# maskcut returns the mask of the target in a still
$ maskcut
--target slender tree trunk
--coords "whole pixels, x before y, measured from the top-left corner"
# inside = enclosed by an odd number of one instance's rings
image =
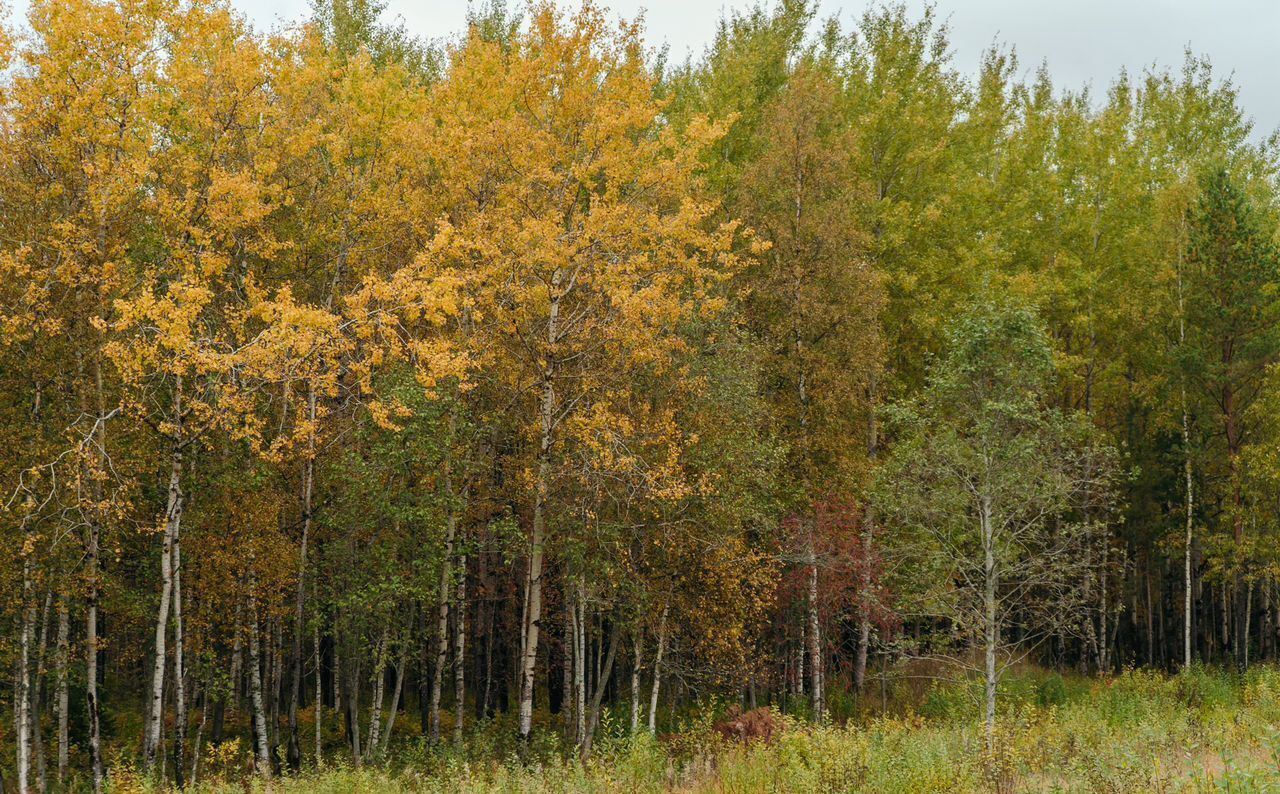
[[[981,498],[980,511],[981,534],[984,557],[984,623],[985,645],[985,718],[987,752],[994,751],[996,707],[997,670],[996,659],[999,634],[996,603],[998,578],[995,554],[994,529],[992,525],[990,499],[985,495]]]
[[[1100,582],[1100,613],[1098,655],[1099,673],[1105,675],[1110,671],[1108,619],[1108,581],[1109,547],[1104,537],[1102,552],[1102,565],[1099,576]]]
[[[436,631],[436,651],[431,692],[430,713],[430,737],[433,742],[440,741],[440,710],[443,683],[449,643],[449,616],[452,591],[452,564],[457,524],[455,512],[450,505],[446,523],[445,552],[439,580],[439,600]],[[445,481],[449,480],[447,461]],[[451,489],[446,485],[447,492]]]
[[[393,729],[397,717],[408,660],[408,651],[409,645],[406,641],[402,646],[400,656],[397,664],[395,681],[391,703],[381,741],[381,751],[385,754],[390,744]]]
[[[1242,632],[1243,636],[1243,642],[1241,646],[1241,650],[1243,657],[1243,667],[1247,670],[1249,663],[1249,643],[1254,585],[1253,581],[1249,581],[1246,586],[1246,596],[1244,610],[1243,628]]]
[[[244,652],[241,627],[244,607],[241,603],[237,602],[234,619],[235,633],[233,641],[230,675],[230,683],[231,707],[233,715],[238,714],[240,708],[243,685]],[[218,742],[222,741],[220,730]]]
[[[27,794],[30,790],[31,744],[31,656],[34,626],[36,619],[36,608],[32,595],[32,576],[30,556],[24,555],[23,563],[22,606],[19,659],[14,716],[15,721],[17,788],[18,794]]]
[[[490,603],[488,611],[487,631],[486,635],[484,664],[485,670],[485,680],[480,714],[482,719],[488,719],[491,714],[493,673],[493,649],[496,639],[496,607]]]
[[[94,370],[95,394],[98,418],[95,423],[94,436],[95,448],[92,456],[95,471],[90,477],[95,504],[89,514],[86,530],[86,602],[85,618],[86,710],[92,784],[94,794],[100,794],[103,784],[104,774],[102,758],[97,673],[98,637],[97,623],[99,584],[99,555],[102,513],[100,508],[104,501],[103,485],[97,473],[105,469],[106,451],[105,421],[107,416],[100,357],[96,355],[93,362]]]
[[[209,714],[209,699],[208,686],[204,685],[201,689],[199,696],[193,696],[193,703],[198,699],[201,703],[201,720],[197,728],[192,746],[193,750],[190,779],[190,785],[195,786],[198,780],[202,750],[203,737]]]
[[[454,744],[460,748],[463,742],[465,706],[465,693],[466,603],[467,555],[462,553],[459,562],[457,576],[457,606],[454,614],[455,628],[454,659],[455,718],[454,733]]]
[[[184,787],[185,747],[187,720],[185,682],[184,631],[182,607],[180,535],[175,531],[172,546],[173,561],[172,570],[174,584],[173,597],[174,643],[174,686],[175,720],[173,753],[176,785],[180,788]]]
[[[249,650],[250,694],[254,734],[255,758],[255,773],[270,778],[272,770],[263,693],[258,615],[256,600],[256,577],[251,572],[249,582]]]
[[[797,698],[804,698],[806,690],[806,679],[807,631],[807,621],[801,621],[799,628],[800,635],[795,647],[795,694]]]
[[[808,635],[811,677],[811,685],[814,719],[821,724],[824,720],[825,706],[823,684],[823,670],[820,625],[818,610],[818,568],[811,534],[808,552],[809,573],[808,580]]]
[[[69,747],[68,741],[69,713],[69,691],[68,682],[70,621],[67,595],[64,593],[59,596],[57,612],[58,621],[56,661],[56,703],[58,750],[58,761],[57,781],[60,787],[67,782]]]
[[[322,667],[322,651],[319,620],[313,620],[313,643],[315,654],[314,722],[315,762],[317,768],[323,768],[322,736],[323,718]]]
[[[619,624],[615,623],[611,627],[608,648],[599,674],[595,683],[595,687],[590,706],[590,710],[583,745],[583,756],[588,755],[591,749],[595,732],[598,726],[601,706],[606,687],[611,677],[615,661],[620,634]]]
[[[308,420],[311,429],[308,433],[301,483],[302,525],[299,552],[297,587],[294,615],[292,658],[292,675],[288,719],[289,737],[287,751],[288,765],[295,771],[300,770],[301,762],[298,722],[303,672],[302,649],[302,637],[305,601],[305,582],[309,537],[313,516],[313,507],[316,405],[317,401],[314,383],[309,383],[307,399]],[[318,725],[319,705],[317,701],[316,712]]]
[[[373,691],[370,705],[369,734],[364,755],[371,757],[378,751],[379,747],[381,715],[385,689],[385,681],[386,659],[388,640],[388,630],[384,628],[377,646],[373,679]]]
[[[640,694],[643,636],[642,628],[637,627],[634,638],[634,654],[631,675],[631,697],[630,734],[635,735],[638,730],[640,714]]]
[[[562,707],[565,734],[568,738],[575,724],[574,709],[575,664],[577,641],[576,598],[570,595],[568,583],[563,589],[563,600],[565,609],[564,622],[562,680]],[[570,579],[566,573],[566,582]]]
[[[332,630],[333,634],[332,655],[332,694],[334,705],[334,712],[339,721],[341,728],[345,721],[345,712],[343,702],[344,672],[341,655],[341,647],[339,631],[339,620],[340,610],[336,610]]]
[[[544,365],[541,388],[541,404],[539,414],[540,434],[530,544],[529,568],[526,583],[526,604],[520,664],[519,736],[523,742],[529,739],[532,727],[535,673],[542,609],[542,578],[546,503],[548,498],[551,472],[551,452],[557,407],[555,387],[556,368],[553,358]],[[557,268],[552,278],[546,342],[553,348],[559,340],[560,289],[564,276],[562,269]]]
[[[283,633],[282,621],[277,617],[268,618],[268,632],[271,645],[269,659],[270,685],[267,689],[270,706],[268,714],[269,741],[274,774],[280,774],[280,760],[276,752],[280,742],[280,716],[283,673]]]
[[[171,452],[168,496],[161,562],[161,592],[154,633],[154,663],[144,748],[144,767],[148,774],[154,770],[159,750],[164,711],[163,698],[167,660],[167,638],[173,586],[172,556],[174,543],[179,531],[183,505],[183,495],[181,490],[182,454],[180,443],[175,439]],[[181,380],[179,377],[174,400],[176,416],[181,414]]]
[[[656,716],[659,697],[661,674],[661,668],[666,642],[666,630],[669,611],[669,603],[663,605],[663,609],[660,619],[653,668],[648,719],[648,729],[651,734],[656,734]]]
[[[1184,668],[1190,667],[1193,662],[1192,637],[1193,625],[1193,530],[1194,500],[1190,438],[1189,412],[1185,373],[1181,382],[1181,428],[1185,490],[1184,606],[1184,643],[1183,664]],[[1179,246],[1177,274],[1177,295],[1179,319],[1179,347],[1184,346],[1186,333],[1185,298],[1183,276],[1183,247],[1180,239]],[[1185,220],[1183,224],[1185,233]]]
[[[30,709],[32,746],[38,790],[43,794],[47,789],[47,761],[44,742],[41,716],[43,709],[46,658],[49,636],[49,616],[53,599],[53,591],[47,591],[44,600],[39,623],[39,637],[32,673],[34,678],[31,690],[31,705]]]
[[[575,628],[574,679],[575,746],[581,748],[585,740],[586,724],[586,667],[587,645],[586,636],[587,632],[584,588],[579,581],[576,589],[577,601],[574,624]]]
[[[347,704],[347,716],[348,734],[351,744],[352,755],[357,765],[360,765],[362,760],[359,706],[359,696],[361,681],[359,656],[353,664],[349,664],[348,689],[346,700]]]

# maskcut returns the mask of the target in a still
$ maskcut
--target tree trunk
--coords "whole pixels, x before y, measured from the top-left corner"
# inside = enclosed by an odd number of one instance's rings
[[[36,612],[35,604],[32,598],[32,579],[30,558],[24,554],[23,564],[22,607],[19,660],[14,714],[16,737],[16,765],[18,794],[27,794],[30,790],[31,739],[30,735],[31,719],[31,649]]]
[[[344,677],[344,669],[342,665],[340,638],[338,620],[341,610],[336,610],[332,630],[333,634],[332,651],[332,694],[334,706],[334,712],[339,721],[341,727],[345,725],[345,713],[343,699]]]
[[[1184,374],[1181,385],[1181,432],[1185,486],[1185,540],[1184,563],[1184,629],[1183,668],[1189,668],[1193,661],[1192,639],[1193,623],[1193,528],[1194,500],[1190,438],[1189,413],[1186,386],[1186,378]],[[1185,299],[1183,275],[1183,247],[1179,239],[1179,247],[1177,273],[1177,297],[1179,320],[1179,347],[1185,346],[1186,336]],[[1181,233],[1185,236],[1185,219]]]
[[[446,520],[445,554],[442,562],[439,583],[439,600],[436,633],[436,651],[431,692],[430,713],[430,739],[434,742],[440,741],[440,708],[445,668],[449,643],[449,616],[452,587],[451,567],[453,556],[457,524],[455,511],[451,504]],[[451,495],[449,465],[446,458],[445,469],[446,493]]]
[[[357,656],[354,665],[349,665],[352,669],[348,670],[347,684],[348,688],[346,700],[347,706],[346,715],[348,735],[351,745],[352,756],[358,767],[362,761],[359,706],[359,696],[361,680],[359,657]]]
[[[305,601],[305,580],[309,537],[313,516],[314,465],[315,451],[316,394],[314,383],[309,383],[308,388],[307,404],[308,418],[311,429],[308,433],[301,485],[302,515],[302,525],[299,552],[297,588],[294,615],[292,658],[292,675],[288,719],[289,737],[287,751],[287,758],[290,768],[295,771],[299,770],[301,765],[298,725],[298,712],[300,705],[303,672],[302,649],[302,637]],[[317,701],[316,712],[318,725],[319,705]]]
[[[1110,669],[1108,619],[1108,581],[1109,547],[1104,537],[1102,552],[1102,566],[1100,572],[1100,606],[1098,656],[1099,674],[1106,675]]]
[[[59,597],[57,612],[58,620],[56,663],[56,712],[57,716],[58,760],[57,781],[60,787],[67,782],[69,747],[68,743],[69,705],[68,671],[69,661],[69,613],[67,596],[64,592]]]
[[[255,747],[255,773],[270,778],[272,770],[263,694],[258,616],[256,602],[256,578],[251,572],[249,582],[249,645],[250,691]]]
[[[184,787],[185,747],[187,720],[185,682],[184,634],[182,606],[181,571],[181,550],[179,534],[175,531],[172,546],[173,561],[172,570],[174,583],[173,598],[174,644],[174,689],[175,711],[174,745],[173,750],[176,785],[180,788]]]
[[[992,524],[989,497],[982,496],[980,507],[981,534],[984,557],[984,612],[985,656],[985,721],[986,741],[988,753],[994,751],[996,707],[997,671],[996,661],[999,630],[997,615],[997,596],[998,578],[995,554],[994,531]]]
[[[643,634],[641,629],[637,627],[634,639],[634,654],[631,678],[631,697],[630,734],[634,736],[637,732],[639,723],[640,693]]]
[[[382,737],[381,751],[385,754],[390,744],[393,729],[398,713],[408,659],[408,651],[409,645],[406,641],[402,646],[399,660],[397,664],[395,683],[393,689],[393,694]]]
[[[1252,604],[1254,587],[1254,583],[1250,580],[1246,586],[1246,594],[1245,605],[1243,611],[1244,616],[1242,633],[1243,637],[1243,642],[1240,647],[1243,658],[1243,668],[1247,670],[1249,663],[1249,641],[1252,613]]]
[[[483,696],[479,713],[481,719],[486,719],[491,716],[493,672],[493,649],[496,639],[496,607],[490,603],[488,610],[487,630],[485,644],[484,667],[485,671],[484,680]]]
[[[661,666],[665,649],[667,620],[669,612],[669,603],[665,603],[660,619],[653,668],[648,719],[648,729],[651,734],[656,734],[656,717],[659,695],[661,672]]]
[[[190,783],[193,787],[197,784],[200,766],[203,736],[209,714],[208,688],[206,684],[202,689],[198,698],[193,695],[193,703],[198,699],[201,703],[201,720],[197,728],[193,743],[193,757],[191,767]]]
[[[101,794],[104,779],[101,745],[100,714],[97,684],[98,629],[97,631],[99,556],[101,529],[101,506],[105,500],[100,477],[90,476],[95,503],[87,523],[86,554],[86,613],[85,618],[86,708],[92,784],[94,794]],[[106,444],[105,429],[106,413],[100,358],[95,356],[94,363],[95,392],[98,418],[95,424],[95,448],[93,457],[96,472],[105,469]]]
[[[34,678],[32,685],[30,714],[31,718],[31,739],[38,790],[43,794],[47,789],[47,761],[43,736],[41,715],[43,710],[43,700],[47,651],[49,635],[49,618],[53,597],[52,591],[47,591],[44,600],[39,623],[40,627],[35,659],[32,671]]]
[[[542,580],[545,515],[551,472],[551,453],[557,406],[554,380],[556,375],[555,358],[551,357],[546,364],[542,377],[539,418],[540,432],[530,544],[529,566],[526,581],[526,604],[522,637],[520,665],[519,724],[518,733],[521,740],[527,742],[531,734],[534,698],[534,686],[542,607]],[[557,268],[552,277],[548,322],[547,344],[553,347],[559,340],[560,287],[564,276],[562,269]]]
[[[276,752],[280,742],[280,715],[283,674],[283,650],[282,623],[279,618],[273,617],[268,619],[268,631],[270,643],[269,667],[270,685],[266,690],[269,694],[268,728],[269,732],[269,743],[274,774],[280,774],[280,760]]]
[[[163,716],[163,697],[167,659],[167,638],[173,581],[172,560],[173,546],[179,530],[183,505],[183,495],[181,490],[182,452],[179,443],[175,440],[171,452],[169,485],[161,561],[161,592],[154,633],[154,658],[147,727],[144,745],[144,769],[148,774],[154,770],[159,749]],[[179,377],[174,409],[181,415],[181,380]]]
[[[322,658],[322,651],[319,620],[313,620],[313,643],[315,655],[314,723],[315,755],[315,763],[317,768],[323,768],[322,736],[323,714],[322,676],[321,672]]]
[[[457,576],[457,606],[454,613],[455,629],[454,660],[455,717],[454,740],[456,746],[461,747],[463,742],[465,706],[465,691],[466,602],[467,555],[462,554],[459,561]]]
[[[807,644],[807,621],[801,621],[799,628],[800,636],[795,647],[795,695],[798,699],[804,697],[806,689],[806,666]]]
[[[818,607],[818,568],[811,535],[808,553],[809,572],[808,581],[808,623],[809,663],[811,675],[811,688],[814,720],[820,723],[824,721],[825,704],[824,704],[822,651]]]
[[[574,706],[575,659],[577,655],[576,610],[576,599],[570,595],[568,583],[563,587],[564,617],[564,634],[562,642],[562,707],[565,737],[569,737],[575,723]],[[566,574],[565,579],[567,583],[569,577]]]
[[[575,629],[574,634],[575,641],[574,652],[574,682],[575,746],[580,748],[585,741],[586,725],[586,655],[587,647],[586,636],[587,630],[586,621],[585,592],[580,582],[576,587],[577,601],[574,624]]]
[[[592,745],[595,732],[598,726],[601,706],[606,686],[611,676],[615,661],[620,633],[619,625],[615,623],[611,626],[608,648],[599,674],[595,683],[595,688],[591,702],[582,751],[584,756],[589,755]]]
[[[381,718],[385,688],[385,681],[386,659],[388,640],[388,629],[384,628],[376,648],[372,698],[370,703],[369,734],[365,751],[366,757],[373,757],[379,749]]]

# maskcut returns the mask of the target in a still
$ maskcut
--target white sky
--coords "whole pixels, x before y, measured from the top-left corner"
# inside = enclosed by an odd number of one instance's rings
[[[938,15],[950,22],[956,65],[967,73],[976,69],[981,54],[993,41],[1015,45],[1023,72],[1030,73],[1045,59],[1058,86],[1079,87],[1089,82],[1100,94],[1123,66],[1135,73],[1152,64],[1180,67],[1184,48],[1209,56],[1219,76],[1231,75],[1239,89],[1242,105],[1256,122],[1255,137],[1261,137],[1280,127],[1280,62],[1275,55],[1280,44],[1280,0],[936,0]],[[673,61],[702,51],[725,8],[750,6],[752,0],[598,0],[617,15],[632,18],[644,8],[650,42],[669,42]],[[450,36],[463,29],[468,0],[387,0],[387,18],[400,18],[410,32],[433,39]],[[260,28],[292,22],[305,17],[309,8],[308,0],[231,0]],[[820,0],[821,16],[837,15],[847,24],[861,14],[869,0]],[[26,0],[13,0],[15,15],[24,14]],[[926,0],[907,0],[909,7],[918,14]],[[524,0],[508,0],[509,7],[520,8]]]

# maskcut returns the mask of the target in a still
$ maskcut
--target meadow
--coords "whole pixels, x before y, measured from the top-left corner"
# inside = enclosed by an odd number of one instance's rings
[[[293,777],[247,783],[248,750],[236,741],[210,753],[206,775],[192,790],[212,794],[237,791],[310,792],[476,792],[950,792],[1280,792],[1280,668],[1258,667],[1242,675],[1200,668],[1174,676],[1135,670],[1101,680],[1028,668],[1003,682],[996,750],[987,751],[979,710],[979,683],[898,681],[890,689],[887,715],[851,714],[838,725],[819,726],[779,713],[784,729],[774,743],[728,744],[710,728],[725,704],[707,701],[688,711],[672,734],[628,736],[619,720],[608,719],[605,736],[587,761],[578,760],[557,741],[555,731],[543,731],[522,759],[509,726],[494,722],[479,731],[460,752],[408,739],[378,766],[331,765]],[[113,773],[109,791],[154,791],[154,787],[123,767]]]

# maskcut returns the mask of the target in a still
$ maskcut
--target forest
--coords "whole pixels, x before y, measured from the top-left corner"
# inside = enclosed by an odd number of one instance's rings
[[[466,30],[432,42],[384,20],[378,0],[316,0],[308,22],[259,32],[223,0],[38,0],[0,35],[0,547],[0,791],[135,791],[398,769],[427,787],[493,762],[491,785],[529,791],[528,764],[585,776],[598,756],[692,757],[683,742],[754,714],[812,742],[919,741],[955,699],[984,790],[1011,791],[1032,760],[1005,754],[1029,709],[1080,699],[1133,704],[1228,702],[1280,718],[1280,544],[1280,136],[1255,129],[1232,81],[1189,48],[1182,63],[1116,75],[1107,86],[1067,86],[995,44],[972,75],[956,66],[944,17],[891,4],[856,9],[843,25],[801,0],[727,11],[701,54],[681,62],[596,0],[473,5]],[[881,790],[865,758],[814,790]]]

